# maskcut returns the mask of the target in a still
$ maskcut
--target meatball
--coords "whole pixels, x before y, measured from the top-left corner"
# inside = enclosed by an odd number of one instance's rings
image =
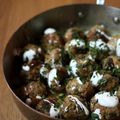
[[[43,97],[47,94],[46,91],[46,87],[42,82],[38,81],[33,81],[29,83],[24,87],[24,94],[26,97],[26,103],[28,103],[28,101],[31,101],[31,104],[35,104],[34,105],[40,100],[43,98],[45,98]]]
[[[74,38],[85,38],[85,36],[83,32],[78,28],[77,27],[73,27],[68,29],[66,30],[68,31],[66,31],[64,36],[65,40],[65,42],[67,42],[73,39]]]
[[[93,120],[97,120],[95,119],[100,120],[98,119],[105,120],[115,120],[119,119],[120,115],[120,105],[118,97],[114,94],[109,93],[111,92],[106,92],[102,91],[104,92],[100,92],[96,94],[95,95],[91,100],[90,104],[91,112],[92,112],[91,116]]]
[[[63,41],[54,28],[47,28],[44,32],[43,41],[42,39],[42,44],[45,49],[45,51],[49,53],[52,49],[60,47],[63,45]]]
[[[36,107],[37,110],[48,115],[53,118],[58,118],[59,116],[60,107],[62,103],[63,99],[62,101],[61,96],[63,97],[64,96],[60,94],[55,96],[50,96],[40,101],[39,102]]]
[[[41,48],[37,46],[32,44],[27,44],[29,45],[25,46],[23,54],[23,64],[21,70],[21,76],[28,81],[35,80],[35,81],[40,79],[39,71],[40,67],[44,60],[44,56]]]
[[[80,77],[76,77],[76,78],[71,79],[66,86],[66,90],[67,94],[76,95],[78,95],[84,98],[89,99],[91,98],[91,94],[92,96],[94,92],[94,90],[90,82],[86,81],[87,82],[81,81]]]
[[[61,48],[55,48],[57,49],[53,49],[50,53],[45,55],[45,63],[49,65],[50,67],[51,65],[51,69],[52,68],[60,66],[66,66],[69,62],[69,60],[70,62],[69,57],[64,50],[64,48],[60,49]]]
[[[112,90],[119,85],[119,79],[116,77],[114,77],[109,74],[105,74],[103,77],[103,81],[107,81],[105,82],[107,83],[103,82],[103,86],[102,83],[99,88],[99,90],[111,91]],[[100,84],[100,83],[99,82],[99,84]],[[105,84],[104,85],[104,83],[105,83]]]
[[[97,72],[99,71],[94,71],[93,74],[90,79],[91,83],[94,87],[96,87],[101,91],[102,90],[107,91],[111,91],[112,90],[119,85],[119,79],[110,75],[110,74],[101,73],[101,71]]]
[[[88,106],[86,102],[84,101],[86,100],[84,100],[78,96],[76,95],[68,95],[64,100],[63,104],[61,105],[60,112],[60,116],[65,119],[70,120],[68,119],[75,120],[87,120],[87,119],[89,115],[89,110],[87,106]]]
[[[116,56],[111,56],[107,57],[107,58],[103,60],[102,64],[103,68],[107,70],[113,75],[117,77],[120,77],[120,58]]]
[[[21,77],[23,77],[26,81],[27,82],[32,81],[36,81],[41,79],[40,76],[39,70],[41,67],[41,65],[40,64],[36,65],[34,63],[34,66],[32,66],[24,64],[22,67],[21,73]]]
[[[70,58],[75,56],[76,54],[81,53],[85,53],[86,51],[86,43],[84,39],[79,38],[76,38],[72,39],[72,40],[67,42],[64,47],[65,51],[66,51]]]
[[[52,91],[57,92],[61,92],[65,87],[66,77],[67,79],[68,75],[67,70],[63,67],[59,67],[51,69],[50,73],[49,71],[48,80],[48,85],[51,89]]]
[[[41,48],[41,47],[38,46],[33,44],[29,44],[26,46],[25,47],[23,50],[23,62],[28,64],[32,64],[32,66],[34,62],[32,61],[41,62],[42,61],[43,63],[44,59],[44,55],[42,54],[44,54]]]
[[[95,62],[90,60],[90,59],[87,58],[83,55],[80,55],[76,56],[76,58],[71,60],[69,65],[70,73],[75,76],[79,76],[83,78],[88,77],[90,76],[92,72],[97,66]]]

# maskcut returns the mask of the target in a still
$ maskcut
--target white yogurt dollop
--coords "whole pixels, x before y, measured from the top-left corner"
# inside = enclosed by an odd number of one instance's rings
[[[69,65],[71,69],[71,71],[70,71],[73,75],[77,76],[77,72],[78,68],[77,67],[77,63],[75,59],[73,59],[70,61],[70,65]]]
[[[57,79],[57,70],[58,69],[54,68],[49,72],[48,78],[48,82],[49,88],[51,86],[52,82],[56,77]]]
[[[53,28],[47,28],[44,32],[45,35],[47,35],[55,33],[57,31]]]
[[[108,45],[103,41],[101,40],[103,39],[99,39],[96,41],[91,41],[89,42],[89,46],[92,48],[96,48],[100,50],[108,50]]]
[[[22,68],[24,71],[29,71],[30,69],[31,68],[27,65],[23,65]]]
[[[34,50],[30,49],[28,50],[23,53],[23,60],[26,61],[28,59],[29,62],[33,60],[35,55],[36,55],[36,52]]]
[[[120,56],[120,39],[118,39],[116,47],[116,54],[119,58]]]
[[[110,92],[104,92],[102,93],[97,93],[95,96],[95,98],[101,106],[107,107],[112,108],[110,107],[115,107],[119,104],[119,100],[117,96],[115,95],[111,95]]]
[[[58,116],[59,112],[59,109],[57,107],[56,109],[54,105],[51,105],[50,112],[49,110],[50,117],[54,118]]]
[[[103,77],[104,76],[96,71],[94,71],[92,76],[90,80],[91,81],[93,86],[97,87],[99,84],[98,83]]]

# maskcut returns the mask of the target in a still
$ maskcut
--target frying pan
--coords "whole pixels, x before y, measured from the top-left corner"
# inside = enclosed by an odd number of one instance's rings
[[[15,101],[15,102],[23,114],[30,120],[51,120],[53,119],[48,116],[47,116],[42,113],[36,111],[28,106],[15,94],[15,90],[21,86],[22,85],[22,81],[20,78],[19,74],[20,64],[20,60],[18,56],[19,50],[23,48],[27,43],[33,43],[33,42],[37,43],[40,39],[40,35],[43,34],[43,30],[48,27],[52,27],[58,30],[63,30],[66,28],[74,26],[80,26],[82,30],[83,29],[86,29],[96,24],[102,24],[114,34],[119,33],[120,33],[120,26],[119,21],[120,13],[120,9],[117,8],[100,5],[84,4],[75,4],[73,5],[69,5],[56,8],[50,10],[34,17],[20,27],[13,35],[9,41],[4,52],[3,63],[3,67],[4,73],[6,80],[6,82],[12,94]]]

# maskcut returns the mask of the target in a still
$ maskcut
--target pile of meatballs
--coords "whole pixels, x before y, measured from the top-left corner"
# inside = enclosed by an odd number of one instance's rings
[[[24,85],[20,88],[21,92],[21,99],[27,104],[37,110],[53,118],[63,119],[68,120],[115,120],[120,119],[120,87],[119,83],[120,75],[120,35],[113,35],[106,29],[104,25],[96,25],[86,30],[81,30],[80,27],[72,27],[65,30],[62,34],[54,28],[47,28],[43,31],[43,35],[40,39],[40,44],[35,44],[31,43],[26,45],[20,52],[20,56],[22,60],[20,74],[21,78],[24,82]]]

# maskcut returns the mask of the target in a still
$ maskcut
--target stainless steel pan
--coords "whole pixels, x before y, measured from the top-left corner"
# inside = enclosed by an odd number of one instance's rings
[[[15,93],[15,89],[17,89],[22,83],[22,81],[19,76],[18,72],[20,68],[20,62],[21,62],[18,58],[17,54],[22,47],[26,44],[33,41],[37,42],[37,41],[42,33],[43,30],[48,27],[53,27],[59,30],[69,27],[74,26],[79,26],[83,29],[89,28],[90,27],[96,24],[104,24],[108,29],[114,33],[120,33],[120,9],[118,8],[110,7],[101,5],[81,4],[73,4],[75,5],[70,5],[52,9],[48,11],[34,17],[20,27],[14,34],[9,41],[4,52],[3,63],[4,74],[6,79],[6,83],[7,83],[14,98],[16,103],[24,115],[30,120],[51,120],[51,118],[45,115],[34,110],[28,106],[20,100]]]

